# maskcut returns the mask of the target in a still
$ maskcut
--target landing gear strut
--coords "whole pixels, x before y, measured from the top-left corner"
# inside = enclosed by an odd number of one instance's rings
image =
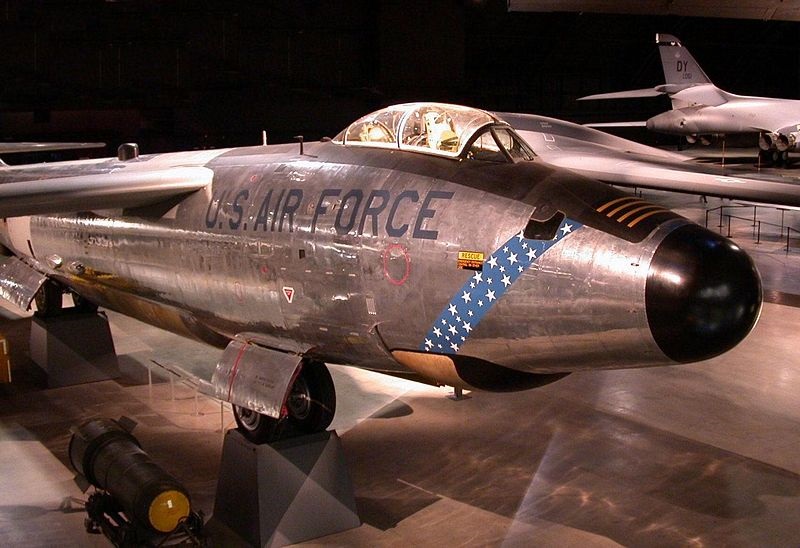
[[[336,400],[333,382],[329,372],[323,363],[308,360],[303,362],[300,373],[295,380],[285,406],[288,413],[284,418],[276,419],[239,406],[233,405],[234,417],[240,432],[255,443],[264,443],[301,435],[324,431],[330,424],[335,413]]]

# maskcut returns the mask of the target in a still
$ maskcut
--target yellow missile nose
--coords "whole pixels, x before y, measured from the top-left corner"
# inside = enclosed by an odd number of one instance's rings
[[[188,516],[190,512],[190,504],[186,495],[180,491],[172,490],[168,490],[161,493],[153,499],[150,505],[148,515],[150,523],[154,529],[160,532],[167,533],[173,531],[178,525],[180,521]]]

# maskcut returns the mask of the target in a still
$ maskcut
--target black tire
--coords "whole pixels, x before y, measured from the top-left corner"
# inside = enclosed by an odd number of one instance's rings
[[[37,313],[39,316],[48,317],[58,314],[62,309],[62,299],[63,291],[61,286],[55,282],[47,280],[41,287],[35,296],[35,301],[37,308]]]
[[[331,376],[324,364],[316,362],[305,362],[293,385],[287,402],[288,416],[282,419],[277,419],[234,405],[233,407],[234,417],[240,432],[253,443],[265,443],[296,436],[324,431],[331,423],[335,413],[336,402],[335,389]]]
[[[309,362],[304,364],[300,374],[292,387],[287,403],[289,412],[288,419],[288,425],[293,434],[306,434],[324,431],[331,423],[335,414],[336,403],[335,388],[330,374],[327,368],[323,363],[315,362]]]
[[[279,439],[285,425],[285,420],[276,419],[240,406],[233,405],[234,418],[236,422],[238,429],[246,438],[255,443],[265,443],[275,441]]]

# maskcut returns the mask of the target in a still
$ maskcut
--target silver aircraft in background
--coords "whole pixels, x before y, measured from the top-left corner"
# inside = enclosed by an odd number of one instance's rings
[[[656,34],[666,83],[652,88],[599,94],[582,97],[578,100],[615,99],[648,97],[666,94],[671,100],[672,110],[657,115],[644,122],[631,122],[590,124],[594,127],[609,127],[631,125],[646,125],[647,129],[656,132],[685,136],[690,143],[700,140],[706,143],[709,136],[745,133],[759,133],[760,159],[771,162],[786,162],[790,151],[796,150],[800,144],[800,100],[745,96],[736,95],[720,89],[714,85],[691,54],[676,37],[666,34]]]
[[[495,391],[526,390],[555,380],[572,371],[668,365],[703,360],[730,350],[750,332],[761,310],[761,281],[751,258],[732,242],[664,208],[542,160],[510,124],[483,110],[438,103],[414,103],[387,107],[355,121],[334,138],[317,142],[139,156],[134,145],[122,145],[117,158],[0,167],[0,294],[25,309],[35,298],[39,315],[63,314],[61,293],[72,292],[79,312],[102,306],[225,349],[218,363],[187,365],[185,373],[207,394],[232,403],[238,426],[254,440],[326,429],[335,411],[335,392],[324,362],[341,363],[435,383]],[[557,147],[558,139],[545,132],[540,142]]]

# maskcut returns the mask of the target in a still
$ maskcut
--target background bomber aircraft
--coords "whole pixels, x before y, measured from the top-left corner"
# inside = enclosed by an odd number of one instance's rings
[[[595,127],[629,125],[646,125],[648,130],[668,134],[685,136],[690,143],[711,136],[744,133],[759,133],[760,159],[770,162],[786,162],[790,151],[796,150],[800,144],[800,100],[735,95],[719,88],[714,85],[690,53],[677,38],[668,34],[656,34],[656,42],[659,48],[666,83],[653,88],[598,94],[583,97],[578,100],[618,99],[656,96],[666,94],[671,99],[672,110],[657,115],[644,122],[591,124]]]
[[[0,261],[0,290],[4,297],[27,309],[35,297],[40,315],[59,313],[62,292],[71,292],[80,310],[103,306],[163,328],[226,348],[218,364],[199,364],[184,373],[196,381],[203,392],[232,403],[238,425],[253,440],[327,428],[335,409],[335,392],[324,362],[334,362],[456,386],[499,391],[531,389],[577,370],[653,366],[698,361],[723,353],[743,339],[755,325],[761,306],[761,281],[751,259],[735,244],[666,209],[543,161],[508,123],[485,111],[437,102],[391,106],[356,120],[331,141],[138,156],[134,146],[121,146],[119,158],[0,167],[0,238],[6,253]],[[542,125],[546,120],[521,116],[517,121]],[[545,131],[540,142],[554,144]]]

